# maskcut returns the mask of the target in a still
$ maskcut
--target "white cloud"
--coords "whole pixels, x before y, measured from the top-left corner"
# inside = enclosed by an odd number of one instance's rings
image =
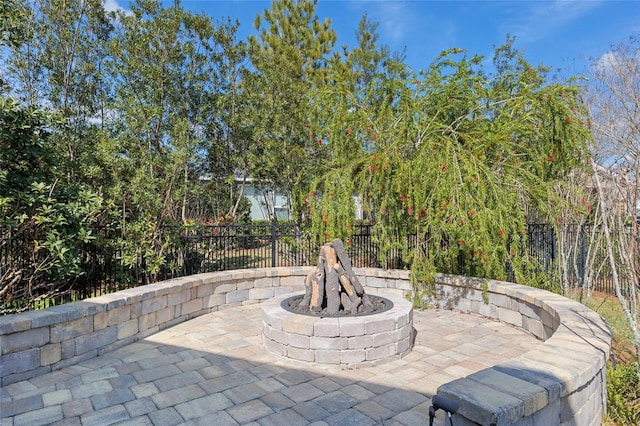
[[[412,16],[405,3],[395,2],[379,2],[377,5],[377,14],[379,17],[381,31],[391,40],[396,43],[401,42],[404,38],[411,26],[407,25]]]
[[[618,55],[614,51],[610,51],[605,53],[596,61],[594,65],[596,70],[606,72],[610,70],[615,68],[619,61]]]
[[[411,11],[412,2],[397,0],[384,0],[380,1],[370,0],[353,0],[349,2],[349,6],[352,10],[360,12],[367,12],[370,20],[379,24],[378,31],[381,41],[385,44],[400,44],[408,37],[414,26],[415,16],[415,12]]]
[[[130,10],[126,9],[119,4],[118,0],[105,0],[103,6],[106,12],[116,12],[120,11],[125,13],[126,16],[131,15],[132,12]]]
[[[518,40],[525,42],[535,42],[552,36],[559,30],[577,20],[602,4],[603,0],[584,1],[568,0],[552,0],[548,1],[524,2],[511,2],[513,13],[518,15],[511,20],[502,25],[502,30],[507,33],[516,36]]]

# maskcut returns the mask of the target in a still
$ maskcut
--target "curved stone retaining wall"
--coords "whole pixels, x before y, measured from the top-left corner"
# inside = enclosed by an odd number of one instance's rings
[[[527,330],[546,342],[533,350],[513,360],[443,385],[438,390],[438,394],[462,402],[455,425],[483,424],[510,425],[564,424],[598,425],[606,406],[606,365],[612,336],[607,325],[601,317],[581,304],[545,291],[509,283],[438,274],[432,296],[425,296],[423,302],[436,306],[485,315]],[[31,378],[96,356],[139,340],[160,330],[203,314],[229,307],[264,301],[278,295],[304,291],[304,278],[312,267],[286,267],[218,272],[179,278],[42,310],[0,317],[0,386]],[[368,294],[408,293],[411,289],[408,271],[369,269],[355,269]]]
[[[460,403],[456,425],[599,425],[606,410],[606,365],[611,343],[611,333],[607,323],[599,315],[582,304],[549,292],[511,283],[439,274],[433,296],[424,296],[424,301],[434,306],[481,314],[521,328],[544,340],[543,344],[517,358],[440,386],[437,393]]]

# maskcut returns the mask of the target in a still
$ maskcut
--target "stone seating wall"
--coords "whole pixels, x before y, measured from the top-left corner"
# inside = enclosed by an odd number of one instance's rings
[[[432,291],[419,293],[423,304],[484,315],[529,331],[545,343],[515,359],[443,385],[438,390],[438,394],[461,403],[461,408],[455,418],[455,425],[555,425],[598,425],[606,407],[606,366],[612,335],[601,317],[581,304],[545,291],[510,283],[439,274]],[[184,321],[220,309],[264,301],[278,295],[304,291],[303,280],[312,267],[281,267],[217,272],[178,278],[81,301],[40,310],[0,317],[0,386],[32,378],[114,350]],[[355,268],[356,273],[369,293],[399,292],[405,295],[411,291],[408,271]]]
[[[448,275],[438,275],[434,294],[424,296],[423,301],[433,306],[480,314],[512,325],[528,331],[545,342],[529,352],[509,361],[442,385],[437,390],[438,395],[458,401],[461,407],[453,422],[458,426],[475,425],[511,425],[524,426],[547,425],[600,425],[606,410],[606,366],[612,338],[610,329],[602,317],[582,304],[546,291],[511,283]]]

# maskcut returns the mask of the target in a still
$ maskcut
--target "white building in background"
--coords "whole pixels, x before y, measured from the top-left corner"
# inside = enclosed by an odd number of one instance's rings
[[[250,201],[251,205],[250,218],[255,221],[273,220],[274,216],[277,220],[288,220],[292,219],[291,202],[289,195],[284,191],[277,188],[273,188],[268,185],[261,185],[256,183],[252,177],[244,178],[240,175],[235,175],[234,180],[238,191],[244,181],[244,186],[243,195]],[[355,209],[355,220],[363,220],[365,217],[363,209],[362,197],[355,194],[352,197]],[[200,180],[209,180],[209,177],[204,176]]]
[[[244,179],[242,175],[234,174],[235,191],[239,191],[244,182],[243,195],[251,202],[250,219],[254,221],[258,221],[265,220],[270,221],[274,217],[278,220],[288,220],[292,217],[290,200],[288,195],[283,191],[269,187],[269,185],[259,185],[250,177]],[[201,175],[199,181],[210,181],[212,176],[206,175]]]
[[[270,220],[275,217],[278,220],[288,220],[292,218],[290,207],[291,203],[288,194],[280,190],[260,185],[256,185],[251,178],[246,178],[244,185],[244,195],[248,198],[251,203],[251,220]],[[242,178],[236,178],[236,182],[239,187],[242,183]]]

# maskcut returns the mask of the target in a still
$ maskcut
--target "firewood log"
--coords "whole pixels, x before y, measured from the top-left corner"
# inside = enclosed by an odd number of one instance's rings
[[[334,267],[338,274],[341,285],[344,290],[351,300],[354,303],[358,297],[358,296],[355,290],[343,268],[338,262]]]
[[[333,249],[335,250],[337,258],[346,270],[351,270],[352,268],[351,261],[347,254],[342,240],[338,239],[334,239],[330,244]]]
[[[316,272],[311,278],[311,298],[310,302],[309,307],[312,311],[319,312],[322,308],[322,304],[324,299],[325,281],[325,276],[324,267],[316,268]]]
[[[315,269],[310,271],[307,275],[304,282],[305,284],[305,293],[301,302],[300,301],[300,306],[303,306],[307,308],[310,306],[311,297],[312,293],[312,285],[311,281],[312,277],[316,274],[317,270],[317,268]]]
[[[326,262],[326,267],[329,268],[333,268],[333,267],[338,261],[337,254],[336,256],[336,251],[332,246],[330,243],[328,243],[324,245],[321,251]]]
[[[358,296],[362,296],[364,293],[364,288],[360,283],[352,268],[351,261],[346,252],[343,242],[339,238],[332,241],[331,245],[335,252],[337,258],[344,269],[346,274],[349,278],[350,282],[354,288]]]
[[[340,297],[339,286],[340,288],[339,278],[336,269],[332,267],[327,270],[325,285],[325,289],[327,304],[326,311],[328,315],[334,316],[338,314],[340,307]]]
[[[371,311],[373,308],[373,304],[370,299],[368,294],[362,294],[361,298],[362,300],[362,304],[367,311]]]
[[[343,292],[343,293],[340,294],[342,307],[345,312],[349,312],[353,314],[353,305],[351,300],[347,294]]]

